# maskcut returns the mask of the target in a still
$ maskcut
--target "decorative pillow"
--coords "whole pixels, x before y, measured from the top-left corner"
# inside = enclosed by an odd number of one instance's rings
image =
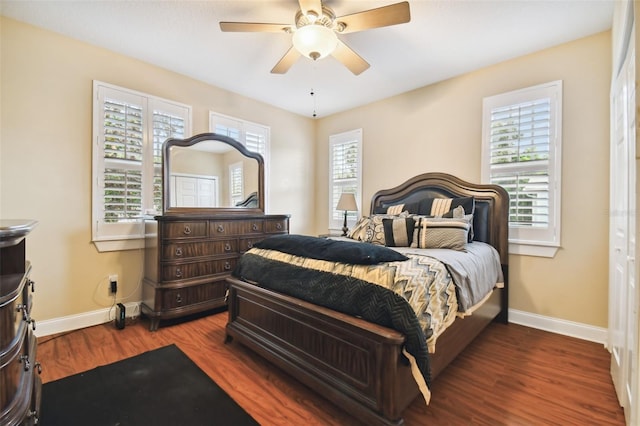
[[[468,217],[470,225],[468,236],[468,242],[472,241],[474,236],[473,229],[473,215],[475,212],[475,199],[472,197],[461,197],[457,198],[427,198],[420,201],[419,208],[418,210],[420,215],[425,215],[435,217],[453,218],[455,209],[461,206],[464,210],[464,214],[469,216]]]
[[[366,234],[366,238],[364,241],[374,244],[381,245],[385,245],[385,236],[384,232],[383,219],[392,219],[398,216],[384,215],[374,215],[369,218],[371,219],[367,227]]]
[[[370,216],[370,220],[367,227],[365,239],[361,241],[363,241],[375,244],[382,245],[386,245],[383,222],[383,219],[387,219],[406,218],[409,216],[407,212],[403,212],[399,215],[377,214]]]
[[[461,251],[466,251],[466,247],[470,225],[466,219],[440,218],[419,217],[415,224],[411,247],[418,248],[440,248],[451,249]]]
[[[356,264],[374,264],[382,262],[405,261],[407,257],[391,249],[370,244],[349,241],[337,240],[292,234],[283,234],[269,237],[253,245],[257,248],[276,250],[285,253],[322,260]]]
[[[411,245],[413,237],[415,221],[411,218],[398,218],[388,219],[382,219],[384,233],[385,245],[391,247],[408,247]]]
[[[408,203],[392,205],[386,205],[375,207],[373,213],[376,214],[399,215],[403,213],[414,214],[418,214],[418,210],[419,204],[416,202],[412,203]]]
[[[418,214],[436,217],[453,217],[453,211],[456,207],[461,206],[464,208],[465,214],[473,214],[475,209],[475,199],[472,197],[462,197],[458,198],[426,198],[420,201],[418,209]]]
[[[404,206],[404,204],[401,204],[397,205],[389,206],[387,209],[386,214],[391,215],[399,215],[403,212]]]
[[[363,216],[358,220],[353,229],[348,232],[347,238],[353,239],[359,241],[366,241],[367,233],[367,229],[371,220],[368,216]]]

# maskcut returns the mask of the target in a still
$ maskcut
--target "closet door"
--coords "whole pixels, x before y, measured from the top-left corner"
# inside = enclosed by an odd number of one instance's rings
[[[627,424],[632,425],[637,424],[638,392],[638,317],[637,304],[639,299],[637,281],[635,270],[636,224],[636,179],[635,156],[636,135],[635,44],[635,30],[630,29],[629,42],[624,61],[612,85],[611,102],[611,144],[610,257],[609,341],[611,353],[611,373],[620,404],[624,407]]]

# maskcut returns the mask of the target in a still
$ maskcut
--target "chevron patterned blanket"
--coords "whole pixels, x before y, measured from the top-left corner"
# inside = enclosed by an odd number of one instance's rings
[[[284,253],[276,250],[253,248],[242,256],[234,274],[238,278],[259,283],[263,287],[341,312],[356,316],[383,326],[392,328],[404,334],[406,338],[404,352],[414,368],[414,377],[428,403],[430,396],[428,388],[430,384],[429,352],[434,350],[436,339],[456,317],[457,307],[456,288],[444,264],[430,257],[408,254],[408,261],[387,262],[370,265],[360,265],[321,260]]]

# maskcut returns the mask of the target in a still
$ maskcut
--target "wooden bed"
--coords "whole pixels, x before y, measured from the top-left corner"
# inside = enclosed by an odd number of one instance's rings
[[[228,342],[234,339],[250,348],[322,395],[367,424],[403,425],[402,412],[420,394],[408,364],[402,355],[403,335],[396,331],[233,278],[229,278],[229,318],[226,330]],[[434,378],[492,321],[508,322],[508,194],[500,186],[473,184],[444,173],[427,173],[415,177],[394,188],[377,192],[371,200],[371,210],[403,202],[408,203],[431,197],[455,198],[474,196],[476,205],[474,220],[474,240],[486,242],[495,247],[499,253],[505,282],[504,288],[494,290],[490,298],[470,316],[455,321],[437,340],[436,353],[431,355],[431,371]]]

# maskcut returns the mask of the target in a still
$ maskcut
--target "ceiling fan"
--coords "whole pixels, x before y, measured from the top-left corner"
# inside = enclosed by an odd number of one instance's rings
[[[283,24],[240,22],[220,22],[220,29],[225,32],[283,32],[292,34],[292,46],[272,69],[270,73],[285,74],[298,59],[302,55],[315,60],[331,55],[346,66],[353,74],[358,75],[369,68],[369,64],[354,51],[338,38],[338,34],[344,34],[409,22],[410,18],[409,3],[406,1],[339,17],[336,16],[332,9],[322,4],[322,0],[298,0],[300,8],[295,15],[295,24]]]

